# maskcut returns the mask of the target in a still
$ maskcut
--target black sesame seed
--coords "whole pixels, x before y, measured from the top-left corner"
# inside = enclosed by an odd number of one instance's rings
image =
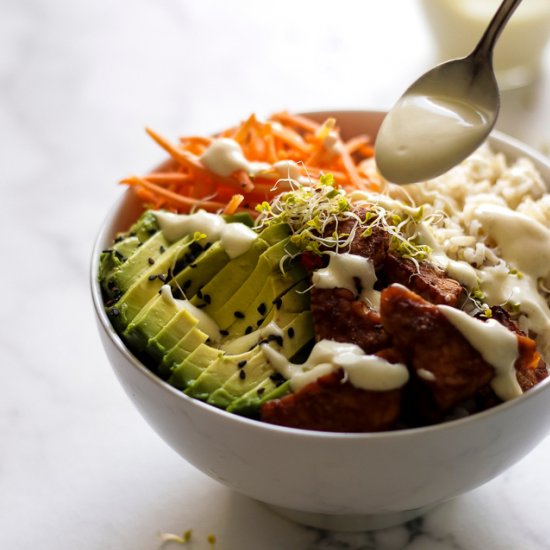
[[[122,262],[124,262],[126,258],[124,257],[120,251],[116,250],[114,252],[115,257],[121,261]]]
[[[244,319],[245,317],[244,313],[243,313],[239,311],[235,311],[234,314],[235,317],[239,319]]]
[[[203,251],[203,247],[198,243],[197,242],[193,242],[189,247],[191,254],[195,257],[196,257]]]
[[[258,328],[265,320],[265,318],[262,318],[258,320],[256,324]]]
[[[206,294],[205,293],[203,297],[204,301],[208,304],[211,304],[211,299],[210,295]]]
[[[191,280],[186,280],[183,285],[182,287],[185,291],[186,290],[191,286],[192,282]]]
[[[282,302],[281,298],[276,298],[278,299],[273,300],[273,304],[275,305],[277,310],[279,310],[282,306]]]
[[[190,266],[190,268],[196,268],[197,266],[197,264],[195,263],[191,263]]]
[[[281,336],[277,335],[269,335],[268,338],[269,341],[274,341],[280,346],[284,345],[283,344],[283,339]]]
[[[120,235],[116,237],[114,241],[115,243],[119,243],[124,240],[124,236],[122,235]]]
[[[163,254],[165,251],[165,247],[161,245],[159,248],[160,253]]]
[[[265,392],[265,388],[263,387],[257,389],[257,395],[260,396]]]
[[[203,303],[204,304],[199,304],[194,307],[197,307],[198,309],[202,309],[205,308],[207,304]]]
[[[265,315],[267,309],[265,303],[261,303],[258,307],[257,310],[260,315]]]
[[[149,281],[154,281],[157,277],[158,276],[154,274],[152,275],[151,275],[148,277]]]
[[[290,327],[287,332],[289,338],[293,338],[295,334],[294,328],[292,327]]]
[[[280,373],[274,372],[276,373],[271,374],[269,378],[278,385],[279,385],[285,381],[285,379]]]
[[[253,327],[251,326],[247,326],[245,330],[245,335],[251,334],[250,333],[253,331]]]
[[[201,291],[201,290],[200,288],[197,292],[197,295],[199,299],[203,299],[203,295]]]
[[[239,367],[237,368],[243,368],[247,363],[247,361],[245,360],[243,360],[239,362],[237,366]]]
[[[151,265],[152,265],[156,262],[155,261],[153,258],[149,257],[148,259],[148,263]]]
[[[240,370],[239,373],[239,377],[242,381],[243,380],[246,378],[246,372],[244,370]]]
[[[166,282],[167,278],[168,277],[164,274],[159,274],[158,277],[162,282]]]
[[[225,330],[220,330],[220,335],[225,336],[229,335],[229,331]]]

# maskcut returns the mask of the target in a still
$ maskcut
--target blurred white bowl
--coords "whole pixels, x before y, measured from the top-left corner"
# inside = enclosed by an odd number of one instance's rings
[[[100,251],[109,246],[116,233],[127,228],[140,211],[140,205],[130,190],[118,201],[105,220],[94,248],[91,265],[91,288],[100,335],[109,359],[122,386],[151,427],[178,453],[202,472],[241,493],[265,503],[282,515],[305,524],[335,530],[365,530],[382,528],[409,520],[435,505],[485,483],[521,459],[543,439],[550,427],[550,378],[521,397],[476,415],[431,427],[372,434],[340,434],[291,429],[262,423],[233,415],[191,398],[159,379],[130,353],[112,327],[105,313],[96,276]],[[385,113],[364,111],[308,113],[318,119],[335,116],[345,138],[362,132],[374,135]],[[526,146],[502,134],[495,133],[490,138],[491,146],[511,158],[525,156],[530,158],[546,180],[550,181],[550,162]]]

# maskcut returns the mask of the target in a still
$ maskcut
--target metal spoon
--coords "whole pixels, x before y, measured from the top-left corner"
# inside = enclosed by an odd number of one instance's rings
[[[503,0],[473,52],[467,57],[446,62],[425,73],[408,88],[383,121],[375,145],[375,155],[378,168],[385,178],[395,183],[403,184],[429,179],[442,174],[460,162],[476,149],[486,138],[496,122],[500,105],[499,91],[492,64],[493,49],[501,32],[521,0]]]

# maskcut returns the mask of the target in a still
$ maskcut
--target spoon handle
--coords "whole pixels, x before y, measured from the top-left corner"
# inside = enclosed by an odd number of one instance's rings
[[[494,46],[504,27],[522,0],[503,0],[484,33],[474,50],[472,55],[476,61],[482,62],[486,59],[492,60],[492,55]]]

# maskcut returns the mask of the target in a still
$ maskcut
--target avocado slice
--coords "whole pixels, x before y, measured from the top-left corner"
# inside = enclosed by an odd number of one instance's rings
[[[259,354],[257,348],[256,350],[237,355],[230,355],[222,354],[215,361],[202,371],[200,375],[185,391],[187,395],[204,401],[209,399],[210,395],[214,392],[226,381],[234,375],[239,376],[240,372],[244,372],[244,367],[251,362],[264,362],[263,353]]]
[[[290,383],[288,380],[278,384],[271,377],[266,379],[257,386],[234,401],[227,407],[227,411],[244,416],[258,418],[259,409],[264,403],[273,399],[278,399],[291,392]]]
[[[124,293],[120,299],[112,306],[107,308],[107,313],[116,329],[121,333],[138,313],[141,309],[167,281],[180,260],[187,254],[193,242],[189,237],[185,237],[164,250],[156,260],[152,258],[149,262],[147,251],[145,260],[146,266],[142,266],[139,276]],[[143,246],[139,248],[137,254],[146,249],[153,240],[155,248],[158,244],[157,235],[163,236],[159,233],[154,236]],[[130,264],[130,259],[125,265]]]
[[[189,332],[193,328],[197,326],[198,320],[194,317],[185,309],[180,309],[163,327],[157,334],[149,338],[147,345],[147,351],[151,357],[157,361],[162,361],[163,357],[183,339]]]
[[[114,241],[113,245],[101,254],[98,273],[98,277],[103,291],[107,297],[111,299],[121,292],[112,279],[113,274],[133,255],[138,248],[154,234],[158,231],[158,224],[155,217],[150,211],[146,211],[130,228],[127,232],[118,234]]]
[[[116,270],[112,274],[111,279],[118,289],[124,292],[137,280],[144,271],[148,270],[151,266],[164,252],[171,245],[160,231],[154,235],[140,247]]]
[[[140,351],[146,348],[150,339],[157,335],[163,328],[180,310],[176,302],[162,294],[156,294],[139,312],[127,327],[122,336],[131,348]]]
[[[207,398],[209,403],[222,408],[226,408],[235,400],[252,390],[257,389],[263,381],[275,372],[265,357],[261,348],[255,347],[253,353],[261,358],[256,361],[250,361],[242,368],[243,374],[237,372]],[[313,324],[310,310],[295,314],[295,318],[282,329],[283,336],[281,340],[274,339],[271,343],[277,345],[281,354],[288,358],[292,357],[312,341],[314,337]]]
[[[230,261],[198,291],[191,301],[193,305],[204,309],[206,313],[212,316],[214,312],[227,302],[232,295],[237,291],[253,270],[261,254],[267,249],[268,245],[263,239],[257,238],[252,243],[249,249],[243,254],[234,258]]]
[[[259,237],[266,241],[270,246],[274,245],[283,240],[291,235],[291,231],[290,227],[286,224],[278,223],[266,227],[259,232]]]
[[[208,335],[196,326],[188,331],[162,358],[161,369],[164,372],[169,372],[181,366],[190,354],[200,346],[208,341]]]
[[[246,310],[262,290],[268,278],[280,272],[279,264],[282,258],[288,253],[293,253],[295,249],[287,238],[271,246],[261,254],[253,270],[237,291],[220,307],[212,310],[210,314],[222,330],[227,329],[232,323],[236,321],[235,312],[237,311],[244,312],[244,318],[247,318]],[[306,271],[297,264],[287,278],[294,277],[290,282],[296,282],[301,278],[306,278]]]
[[[220,349],[214,348],[202,342],[201,344],[193,348],[187,355],[182,362],[174,366],[168,382],[176,387],[183,390],[193,383],[201,374],[203,370],[216,361],[224,353]],[[206,342],[207,337],[205,333],[195,328],[190,331],[190,334],[183,338],[187,338],[196,331],[203,334]],[[163,359],[163,369],[170,366],[165,364]],[[167,362],[171,359],[167,359]]]
[[[228,339],[231,339],[266,325],[272,320],[275,314],[276,308],[275,304],[279,303],[282,308],[283,296],[301,281],[308,276],[300,265],[295,265],[283,274],[277,269],[267,278],[261,290],[253,299],[246,310],[243,319],[237,319],[227,328],[228,334]]]
[[[223,248],[220,241],[216,241],[192,262],[179,272],[170,283],[174,296],[178,298],[191,298],[209,281],[231,260]]]

